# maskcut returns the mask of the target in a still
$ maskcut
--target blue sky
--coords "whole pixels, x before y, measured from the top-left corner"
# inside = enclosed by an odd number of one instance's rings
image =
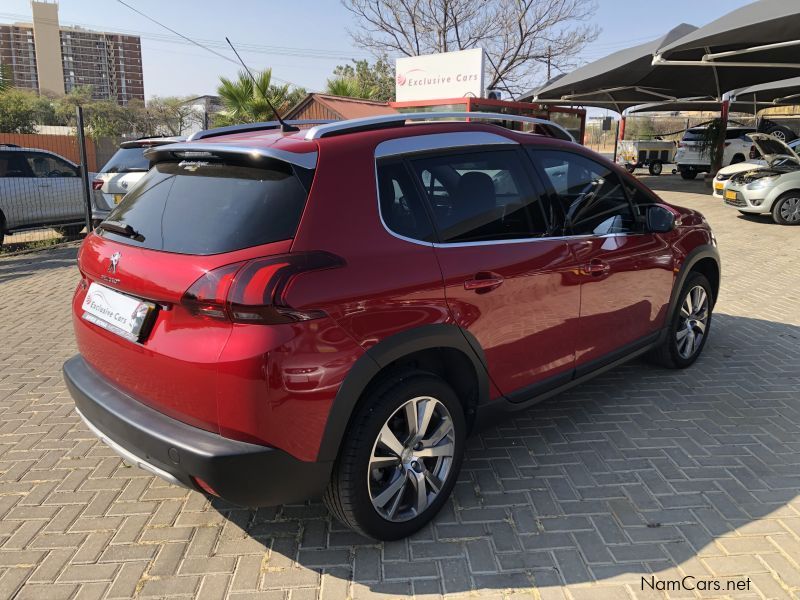
[[[364,58],[370,55],[354,46],[346,31],[356,25],[351,14],[336,0],[293,0],[289,2],[264,0],[125,0],[131,5],[191,38],[223,45],[226,34],[236,45],[251,44],[259,48],[240,52],[249,66],[256,69],[272,66],[275,77],[301,85],[310,90],[323,88],[334,67],[353,58]],[[237,70],[236,66],[200,48],[171,40],[174,36],[114,0],[61,0],[59,14],[61,23],[135,34],[142,36],[145,93],[147,97],[214,93],[220,75],[233,76]],[[671,0],[666,3],[651,3],[649,7],[634,0],[598,0],[599,7],[594,19],[602,31],[598,39],[586,49],[582,58],[588,62],[620,49],[655,38],[681,22],[702,25],[737,7],[748,4],[750,0]],[[0,23],[30,19],[29,0],[2,0],[0,7]],[[217,48],[226,55],[231,53],[225,49]]]

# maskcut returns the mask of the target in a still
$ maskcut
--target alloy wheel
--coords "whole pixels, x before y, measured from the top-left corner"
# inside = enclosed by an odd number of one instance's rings
[[[676,339],[678,352],[683,359],[690,359],[700,348],[707,329],[709,316],[709,298],[703,286],[698,285],[691,288],[685,297],[680,312],[680,317],[676,333]]]
[[[785,199],[779,208],[780,215],[786,222],[793,223],[800,222],[800,197],[792,197]]]
[[[380,516],[387,520],[395,522],[407,521],[423,513],[440,493],[451,471],[455,449],[455,438],[452,418],[444,404],[433,397],[421,396],[407,401],[392,414],[383,426],[373,446],[368,467],[368,490],[373,506]]]

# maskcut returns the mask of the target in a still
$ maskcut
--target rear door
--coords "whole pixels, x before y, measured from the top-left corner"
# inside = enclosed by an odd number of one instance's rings
[[[577,374],[615,359],[619,355],[651,340],[663,325],[674,278],[672,248],[665,235],[646,232],[643,224],[646,207],[658,200],[629,178],[624,177],[606,165],[576,153],[552,150],[533,150],[530,155],[543,174],[552,195],[561,207],[570,246],[579,267],[580,279],[580,326],[576,344],[576,362]]]
[[[444,278],[447,303],[454,320],[477,341],[484,353],[490,378],[504,395],[521,400],[549,385],[571,379],[574,357],[574,337],[579,308],[579,287],[573,279],[574,262],[566,241],[552,237],[546,209],[534,182],[530,177],[524,154],[518,148],[484,148],[433,153],[409,158],[408,163],[430,207],[438,239],[435,250]]]

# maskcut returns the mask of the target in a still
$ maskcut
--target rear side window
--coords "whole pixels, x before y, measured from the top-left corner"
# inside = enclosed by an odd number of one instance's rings
[[[517,239],[547,235],[548,229],[540,201],[527,176],[518,152],[499,150],[430,156],[409,160],[412,168],[424,188],[441,242],[449,243]]]
[[[142,172],[149,170],[149,162],[144,156],[144,148],[140,147],[132,148],[120,148],[117,151],[101,170],[102,173]]]
[[[107,220],[123,226],[131,226],[140,236],[130,238],[102,229],[97,233],[140,247],[171,252],[200,255],[222,253],[287,239],[294,237],[308,194],[291,165],[273,160],[268,169],[226,164],[184,161],[180,163],[160,163],[154,166],[111,213]]]
[[[390,231],[402,236],[418,240],[430,242],[434,240],[433,228],[409,172],[402,161],[387,161],[378,165],[378,187],[381,217]]]

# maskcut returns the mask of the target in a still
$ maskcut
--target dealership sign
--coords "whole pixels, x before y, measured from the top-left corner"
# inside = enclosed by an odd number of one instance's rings
[[[396,102],[454,98],[468,96],[479,97],[483,96],[484,80],[484,54],[482,48],[436,54],[400,58],[396,59]]]

